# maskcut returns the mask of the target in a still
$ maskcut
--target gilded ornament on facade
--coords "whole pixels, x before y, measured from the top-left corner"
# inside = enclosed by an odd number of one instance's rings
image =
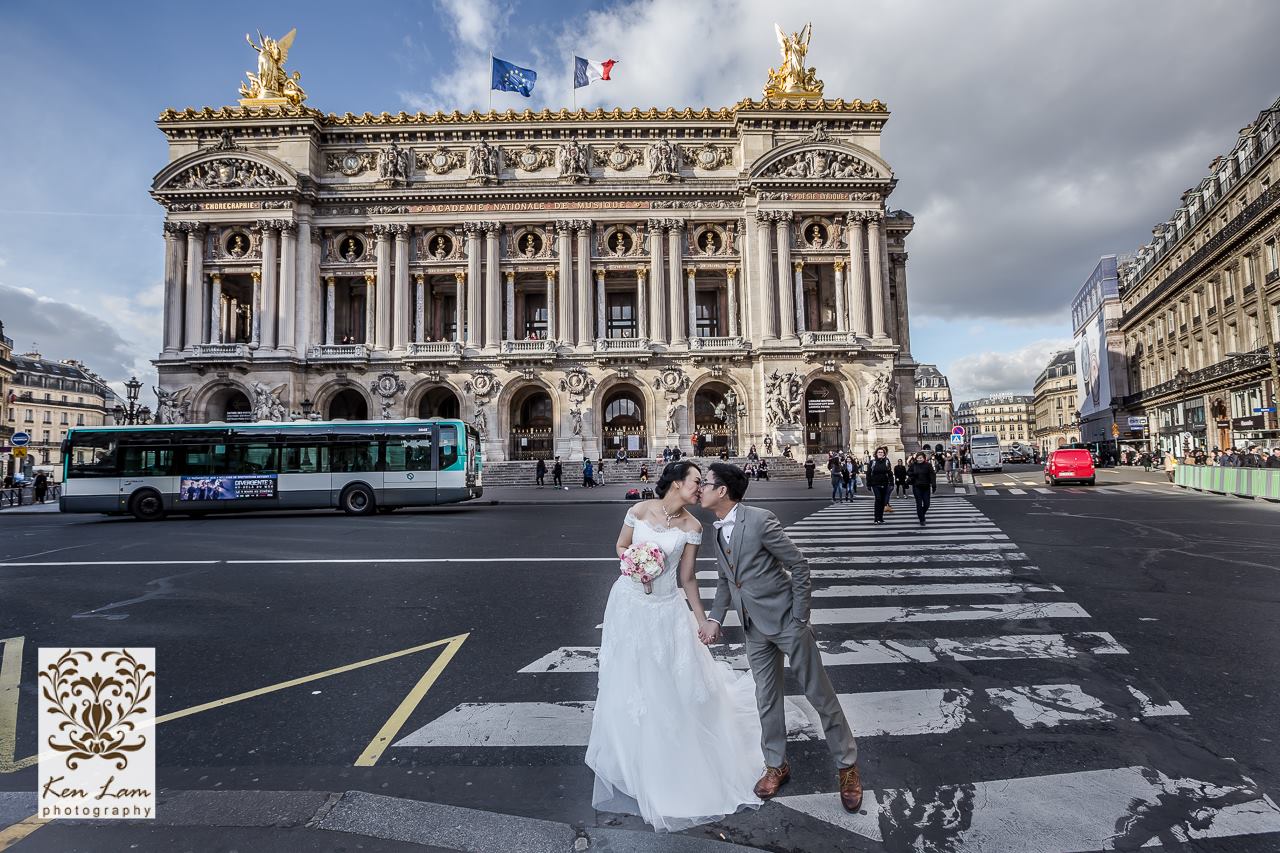
[[[762,93],[767,98],[821,99],[824,83],[816,77],[816,71],[813,67],[806,68],[805,64],[811,33],[811,24],[807,23],[801,31],[788,35],[775,23],[775,30],[781,53],[781,62],[778,68],[769,70],[769,76]]]
[[[300,86],[300,72],[295,71],[291,74],[285,71],[284,65],[296,34],[296,28],[279,40],[266,37],[259,31],[259,43],[255,44],[250,36],[246,34],[246,41],[258,53],[257,74],[246,72],[247,82],[240,85],[241,106],[283,106],[300,107],[307,96]]]

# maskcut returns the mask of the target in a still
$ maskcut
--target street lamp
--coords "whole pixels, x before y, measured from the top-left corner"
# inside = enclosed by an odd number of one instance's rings
[[[1187,414],[1186,395],[1186,390],[1190,383],[1191,372],[1184,366],[1180,367],[1175,375],[1175,384],[1179,392],[1181,412],[1181,429],[1179,437],[1179,441],[1181,441],[1181,432],[1185,432],[1189,434],[1189,426]],[[1175,446],[1175,456],[1178,449]]]
[[[1112,414],[1112,430],[1115,447],[1115,454],[1114,458],[1117,465],[1119,464],[1120,452],[1118,418],[1119,405],[1113,401],[1109,407]]]
[[[126,391],[127,401],[127,406],[117,405],[113,407],[113,413],[117,422],[130,425],[151,423],[151,411],[149,407],[138,405],[139,394],[143,384],[135,376],[124,383]]]

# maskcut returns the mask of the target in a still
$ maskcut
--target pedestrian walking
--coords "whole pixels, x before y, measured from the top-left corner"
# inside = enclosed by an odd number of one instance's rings
[[[874,497],[874,523],[883,525],[885,508],[889,501],[893,486],[894,478],[892,463],[888,459],[887,448],[881,447],[876,449],[874,458],[866,470],[866,478],[867,484]]]
[[[603,457],[600,457],[597,462],[595,468],[595,484],[601,486],[605,485],[605,461]]]
[[[541,489],[545,485],[544,480],[547,470],[546,460],[539,458],[536,463],[535,470],[535,481],[537,486]]]
[[[48,488],[48,477],[46,473],[42,471],[35,475],[33,486],[33,495],[36,503],[44,503]]]
[[[844,501],[852,501],[853,487],[852,479],[853,475],[853,469],[851,463],[846,459],[841,465],[841,483]]]
[[[933,466],[929,464],[925,453],[919,451],[915,456],[907,472],[915,499],[917,516],[921,527],[926,526],[926,517],[931,501],[931,496],[936,490],[937,484],[936,475]]]
[[[808,489],[812,489],[816,468],[816,464],[810,456],[803,465]]]
[[[907,486],[907,470],[903,460],[899,459],[894,467],[894,479],[896,487],[895,495],[905,495]]]
[[[829,471],[832,488],[832,502],[841,502],[844,492],[843,465],[837,460],[833,459],[829,465]]]
[[[593,466],[592,461],[588,458],[584,459],[582,472],[583,480],[583,488],[593,488],[595,484]]]
[[[553,482],[553,486],[559,488],[563,486],[562,480],[563,472],[563,467],[559,457],[555,457],[554,464],[552,470]]]

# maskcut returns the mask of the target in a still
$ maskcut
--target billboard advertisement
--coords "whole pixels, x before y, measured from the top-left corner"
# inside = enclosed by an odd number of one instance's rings
[[[1100,312],[1084,326],[1076,336],[1075,347],[1077,370],[1078,405],[1083,421],[1101,410],[1109,410],[1111,399],[1107,344],[1104,328],[1104,315]]]
[[[179,501],[215,501],[257,499],[271,499],[277,497],[277,474],[252,474],[248,475],[204,476],[180,477]]]

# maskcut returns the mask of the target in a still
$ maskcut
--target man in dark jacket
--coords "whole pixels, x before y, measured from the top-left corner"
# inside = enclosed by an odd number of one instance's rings
[[[558,487],[562,486],[563,467],[559,457],[556,457],[552,470],[553,480],[553,486]]]
[[[812,458],[810,456],[803,465],[808,489],[812,489],[815,474],[816,466]]]
[[[883,524],[885,507],[888,503],[892,492],[894,477],[892,464],[888,458],[887,448],[881,447],[876,449],[874,457],[866,469],[866,478],[867,484],[874,496],[874,523]]]
[[[918,520],[921,527],[926,526],[926,516],[929,508],[932,493],[936,492],[936,475],[934,469],[923,452],[918,452],[908,467],[907,476],[911,484],[916,503]]]
[[[547,470],[546,462],[542,458],[538,458],[535,468],[535,482],[538,487],[544,487],[544,480]]]
[[[895,495],[905,495],[907,484],[907,469],[901,458],[894,467],[894,479],[896,487]]]

